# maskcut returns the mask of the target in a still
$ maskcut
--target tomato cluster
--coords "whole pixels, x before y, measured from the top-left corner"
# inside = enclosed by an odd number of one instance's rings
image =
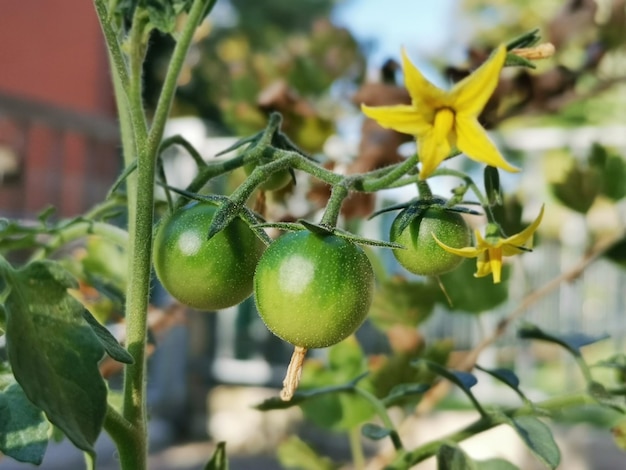
[[[197,309],[214,310],[236,305],[254,292],[257,308],[262,319],[272,332],[289,343],[306,349],[327,347],[342,340],[354,332],[366,318],[372,299],[374,276],[371,264],[366,254],[357,244],[332,232],[303,230],[288,233],[278,238],[266,250],[264,244],[242,219],[236,218],[220,232],[208,241],[207,234],[217,209],[212,204],[193,202],[160,221],[154,240],[154,263],[156,274],[167,291],[182,303]],[[405,249],[394,249],[395,258],[409,271],[421,275],[436,275],[453,270],[463,259],[443,250],[435,241],[433,235],[449,246],[459,247],[468,245],[471,237],[468,227],[461,216],[438,205],[427,207],[408,223],[399,215],[391,226],[390,240],[403,245]]]

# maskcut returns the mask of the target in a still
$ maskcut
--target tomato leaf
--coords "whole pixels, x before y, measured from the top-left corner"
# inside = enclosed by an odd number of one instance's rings
[[[549,428],[543,422],[536,418],[531,416],[521,416],[508,419],[508,424],[511,426],[534,455],[549,468],[554,469],[560,464],[560,451],[554,440],[553,436]]]
[[[490,369],[484,368],[478,365],[475,365],[476,368],[490,375],[508,386],[514,390],[524,401],[529,401],[519,388],[520,381],[516,374],[512,370],[503,368]]]
[[[518,329],[518,337],[525,339],[532,339],[545,341],[554,343],[563,347],[576,357],[581,357],[581,353],[580,348],[608,338],[608,335],[596,336],[592,336],[582,333],[575,333],[558,335],[546,332],[535,325],[528,323]]]
[[[457,269],[438,277],[444,289],[437,300],[451,313],[471,313],[480,314],[490,310],[507,300],[508,296],[508,285],[507,281],[510,273],[510,266],[503,264],[502,276],[503,282],[494,285],[491,276],[477,278],[473,276],[477,266],[469,260],[464,260]]]
[[[107,390],[98,368],[98,361],[102,358],[104,350],[96,335],[83,318],[83,307],[78,301],[68,294],[67,289],[76,287],[76,280],[56,262],[38,260],[15,272],[7,263],[0,264],[0,274],[6,277],[11,289],[6,301],[7,327],[6,333],[8,357],[15,377],[31,402],[43,410],[50,421],[61,429],[78,448],[93,454],[93,445],[101,430],[105,415]]]
[[[228,470],[229,466],[228,458],[226,452],[226,442],[219,442],[215,450],[211,459],[204,468],[204,470]]]
[[[506,460],[498,458],[491,459],[475,462],[477,470],[519,470],[519,467]]]
[[[296,436],[292,436],[280,444],[277,450],[277,456],[282,467],[287,468],[297,468],[301,470],[333,470],[336,468],[330,459],[319,455],[313,448]]]
[[[439,294],[439,287],[433,282],[426,283],[417,281],[410,281],[399,276],[395,276],[381,281],[375,292],[369,314],[370,318],[379,329],[386,330],[400,324],[410,327],[418,326],[430,317]]]
[[[92,329],[95,334],[102,345],[106,353],[113,359],[119,362],[127,364],[133,364],[134,360],[128,351],[122,347],[108,329],[95,319],[91,313],[85,309],[83,311],[83,317]]]
[[[459,447],[446,444],[444,444],[439,447],[437,454],[437,470],[476,470],[477,468],[474,461],[462,451]]]
[[[431,371],[457,385],[470,399],[477,410],[484,416],[487,414],[473,394],[470,389],[478,382],[475,376],[469,372],[459,371],[448,369],[441,365],[427,360],[419,360],[412,363],[417,367],[424,365]]]
[[[361,429],[361,433],[366,437],[373,440],[380,440],[386,438],[392,434],[393,430],[371,423],[365,423]]]
[[[49,424],[42,411],[30,402],[19,385],[14,380],[12,376],[7,380],[11,383],[0,391],[0,452],[16,460],[37,465],[41,464],[47,448]],[[11,372],[6,372],[9,377]]]

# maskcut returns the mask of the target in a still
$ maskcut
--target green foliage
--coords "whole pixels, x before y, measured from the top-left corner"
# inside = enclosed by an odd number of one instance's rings
[[[494,284],[490,277],[474,278],[475,264],[466,260],[454,271],[439,276],[443,289],[438,298],[439,302],[449,309],[451,313],[464,312],[478,314],[490,311],[508,299],[508,291],[507,280],[510,274],[510,269],[509,265],[503,265],[502,274],[502,283]]]
[[[38,465],[42,462],[48,443],[49,424],[42,411],[31,403],[25,395],[20,385],[16,383],[10,371],[4,364],[0,364],[0,452],[16,460]]]
[[[582,357],[580,349],[585,346],[589,345],[607,338],[609,335],[595,336],[591,336],[583,333],[561,334],[555,334],[547,332],[532,324],[528,323],[518,329],[518,335],[520,338],[546,341],[557,344],[565,348],[573,355],[577,357]]]
[[[432,313],[436,299],[440,296],[438,286],[432,282],[410,281],[401,277],[394,277],[383,280],[377,287],[369,314],[369,317],[379,329],[386,330],[396,325],[403,325],[416,327],[428,319]]]
[[[476,465],[459,447],[443,444],[439,449],[437,453],[437,470],[476,470]]]
[[[8,358],[16,379],[31,402],[44,411],[51,422],[60,428],[78,448],[93,453],[93,445],[101,430],[106,409],[106,387],[98,369],[98,362],[104,354],[104,349],[97,336],[85,321],[83,315],[84,307],[67,293],[67,289],[76,287],[75,280],[55,262],[44,261],[31,263],[21,270],[14,271],[5,263],[1,265],[1,274],[7,281],[11,289],[5,304],[7,319],[6,329]]]
[[[591,149],[585,162],[581,162],[570,157],[570,167],[563,179],[552,184],[552,189],[556,197],[566,206],[580,213],[585,213],[591,208],[597,197],[601,195],[613,200],[617,201],[626,196],[626,187],[623,183],[626,179],[626,161],[619,155],[611,152],[606,148],[598,144],[594,144]]]
[[[277,455],[281,465],[285,468],[303,470],[333,470],[337,468],[330,459],[320,455],[306,443],[296,436],[291,436],[279,445],[277,451]]]
[[[204,470],[228,470],[229,466],[229,462],[226,453],[226,442],[219,442],[213,455],[209,462],[208,462],[204,468]]]
[[[346,383],[363,374],[366,370],[363,353],[357,342],[353,338],[349,338],[329,348],[327,366],[310,360],[302,375],[300,387],[303,391],[312,390]],[[371,404],[361,397],[351,393],[343,393],[339,394],[321,394],[314,399],[306,401],[301,407],[306,417],[319,426],[334,430],[349,430],[371,418],[375,414]],[[367,381],[361,381],[359,387],[370,388]]]
[[[551,430],[540,420],[532,416],[521,416],[512,418],[507,422],[516,432],[532,453],[548,468],[553,469],[557,468],[560,462],[560,452],[553,437]]]
[[[421,197],[384,210],[404,209],[398,218],[399,233],[435,208],[461,228],[460,251],[472,242],[460,213],[483,215],[490,228],[502,227],[507,234],[520,232],[522,207],[517,198],[505,196],[498,171],[487,167],[482,192],[467,174],[447,167],[435,176],[452,176],[462,181],[450,201],[433,197],[427,181],[417,177],[427,161],[428,144],[403,161],[374,166],[361,173],[331,171],[306,154],[320,151],[334,129],[333,106],[322,113],[317,105],[338,80],[354,82],[362,78],[364,66],[360,47],[348,32],[317,16],[327,16],[334,1],[262,2],[230,1],[237,19],[232,28],[215,25],[210,38],[201,24],[214,0],[94,0],[112,64],[126,170],[114,184],[107,200],[83,216],[55,223],[52,207],[30,224],[0,219],[0,254],[31,256],[19,270],[0,257],[0,328],[5,335],[10,369],[0,369],[0,451],[18,460],[40,464],[50,435],[63,433],[87,455],[87,465],[95,466],[93,445],[103,427],[114,439],[123,469],[145,470],[148,447],[146,401],[147,318],[155,208],[155,175],[159,175],[171,210],[192,198],[219,207],[196,239],[202,243],[217,239],[232,220],[242,220],[254,242],[274,245],[264,228],[279,228],[337,241],[322,258],[341,253],[344,257],[315,275],[335,290],[310,296],[327,302],[304,309],[310,323],[294,323],[295,338],[318,328],[323,336],[339,323],[343,311],[320,318],[341,300],[351,307],[371,297],[374,280],[350,298],[331,295],[347,284],[351,263],[358,252],[369,268],[368,259],[354,243],[401,250],[400,246],[385,240],[367,239],[338,227],[343,204],[351,193],[369,193],[416,184]],[[549,427],[540,418],[573,419],[564,408],[583,417],[591,411],[603,414],[602,426],[611,426],[618,445],[624,446],[626,360],[618,355],[596,365],[615,369],[614,384],[595,378],[580,349],[601,339],[581,333],[562,335],[525,324],[518,337],[558,344],[573,355],[587,386],[579,394],[533,403],[524,393],[514,370],[476,368],[515,391],[523,402],[516,408],[486,405],[474,387],[482,374],[472,374],[473,355],[460,371],[452,360],[454,341],[426,338],[417,330],[432,315],[437,302],[454,312],[485,313],[508,299],[509,282],[473,277],[474,267],[465,261],[453,272],[417,282],[381,276],[370,317],[392,351],[367,355],[353,336],[331,347],[324,358],[307,360],[298,392],[263,401],[257,410],[279,410],[298,405],[308,420],[331,432],[350,432],[356,468],[360,466],[359,433],[372,440],[389,439],[397,453],[389,467],[403,470],[435,455],[440,469],[509,470],[515,466],[501,459],[474,461],[457,445],[465,439],[502,424],[510,426],[546,468],[557,468],[561,457]],[[567,155],[562,179],[549,182],[558,201],[584,214],[601,198],[615,203],[626,197],[626,164],[620,154],[595,144],[584,162]],[[409,412],[417,405],[432,406],[443,383],[451,383],[467,396],[480,415],[475,422],[441,439],[407,450],[388,411]],[[321,222],[307,222],[291,214],[272,222],[263,194],[255,200],[255,212],[249,208],[257,191],[276,175],[293,180],[298,170],[332,188]],[[266,128],[234,145],[239,154],[209,161],[180,136],[163,141],[163,130],[172,104],[176,114],[192,112],[240,135]],[[180,144],[197,163],[197,176],[186,189],[168,187],[160,157],[164,148]],[[311,470],[328,470],[336,466],[302,441],[293,437],[282,444],[277,453],[283,465]],[[496,92],[486,113],[517,115],[537,96],[535,78],[540,69],[508,83],[524,97],[512,107]],[[603,84],[592,63],[569,68],[559,62],[563,90]],[[98,366],[104,354],[127,365],[122,396],[109,393]],[[211,180],[245,167],[254,169],[231,194],[203,194]],[[106,237],[87,239],[82,257],[62,263],[44,259],[61,246],[95,232]],[[101,322],[114,310],[126,313],[128,350],[121,346]],[[69,270],[109,301],[108,310],[91,306]],[[449,141],[431,141],[434,147],[467,139],[434,118],[433,135],[445,133]],[[489,250],[481,254],[497,264],[517,246],[490,246],[492,232],[485,234]],[[442,220],[428,213],[435,225],[424,227],[422,245],[446,255],[432,237]],[[228,469],[227,449],[222,441],[205,468],[211,470]],[[507,49],[533,46],[540,40],[537,28],[507,43]],[[122,207],[130,217],[128,233],[105,221]],[[599,34],[614,49],[619,24],[609,19],[610,27]],[[155,53],[173,49],[167,70],[161,75]],[[534,61],[509,53],[506,65],[534,67]],[[525,13],[510,30],[526,29],[538,12]],[[455,253],[452,265],[429,270],[413,269],[413,273],[439,275],[460,261]],[[199,63],[192,71],[185,57],[194,42]],[[291,321],[296,304],[287,302],[279,326]],[[512,316],[474,350],[498,339]],[[570,112],[570,123],[588,121],[581,108]],[[265,293],[271,299],[287,284],[282,278]],[[176,279],[189,285],[188,270],[174,268]],[[252,279],[256,260],[235,277]],[[607,254],[624,262],[622,242]],[[241,251],[242,237],[233,237],[228,248]],[[362,154],[373,147],[364,131]],[[550,99],[533,104],[539,109],[555,105]],[[406,121],[398,129],[413,131],[413,123]],[[512,0],[516,11],[525,6],[523,0]],[[425,253],[416,249],[416,260],[425,261]],[[385,82],[383,89],[404,92]],[[123,182],[129,190],[118,197]],[[177,82],[183,84],[175,102]],[[169,192],[184,196],[175,201]],[[401,113],[391,120],[404,121]],[[557,9],[556,1],[545,8]]]

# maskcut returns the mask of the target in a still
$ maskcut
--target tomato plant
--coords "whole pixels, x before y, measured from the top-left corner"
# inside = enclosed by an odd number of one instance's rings
[[[274,173],[265,181],[259,186],[259,189],[267,191],[276,191],[282,189],[288,185],[292,180],[292,176],[289,170],[281,170]],[[258,165],[255,163],[252,163],[244,165],[244,169],[247,175],[250,175]]]
[[[253,274],[256,264],[265,248],[263,243],[246,224],[242,219],[236,217],[223,231],[207,241],[207,234],[217,208],[211,204],[194,202],[169,215],[159,224],[154,242],[154,265],[157,276],[167,291],[175,298],[184,304],[200,310],[215,310],[238,304],[252,293]]]
[[[316,234],[305,230],[286,234],[274,241],[260,259],[254,278],[255,298],[260,315],[267,326],[273,333],[291,344],[309,349],[326,347],[339,342],[354,332],[366,317],[371,303],[374,277],[370,262],[363,250],[353,243],[337,236]]]
[[[448,246],[460,248],[470,245],[471,239],[471,232],[463,217],[457,213],[446,209],[440,206],[430,206],[420,215],[414,218],[405,229],[401,230],[402,213],[398,215],[392,224],[390,232],[390,240],[406,247],[406,249],[394,249],[393,252],[395,257],[402,266],[412,273],[422,275],[439,275],[455,269],[464,259],[459,256],[446,251],[437,244],[433,235]]]

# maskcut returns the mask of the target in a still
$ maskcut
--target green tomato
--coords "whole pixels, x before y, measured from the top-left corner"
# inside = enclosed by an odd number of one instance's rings
[[[326,347],[337,343],[352,334],[364,321],[372,301],[374,277],[370,262],[363,250],[353,243],[334,235],[319,235],[305,230],[285,234],[272,243],[258,263],[254,279],[254,289],[257,308],[261,317],[269,329],[280,338],[294,345],[308,349]]]
[[[448,272],[459,266],[463,258],[442,249],[433,238],[433,234],[442,242],[450,247],[459,248],[471,245],[471,232],[463,217],[457,213],[446,210],[440,207],[430,206],[423,215],[412,220],[410,224],[400,233],[400,216],[396,217],[391,227],[390,234],[390,241],[403,245],[407,249],[394,249],[393,253],[400,264],[410,272],[419,275],[429,275],[434,276]]]
[[[287,169],[274,172],[270,177],[259,186],[259,189],[267,191],[276,191],[282,189],[288,185],[292,180],[291,173]],[[247,175],[250,175],[257,166],[256,162],[244,165],[244,169]]]
[[[166,290],[181,303],[200,310],[215,310],[229,307],[240,303],[252,293],[254,269],[265,248],[265,244],[260,240],[243,220],[236,218],[223,230],[207,241],[207,234],[217,208],[211,204],[194,202],[176,211],[160,223],[154,241],[154,266],[158,278]]]

